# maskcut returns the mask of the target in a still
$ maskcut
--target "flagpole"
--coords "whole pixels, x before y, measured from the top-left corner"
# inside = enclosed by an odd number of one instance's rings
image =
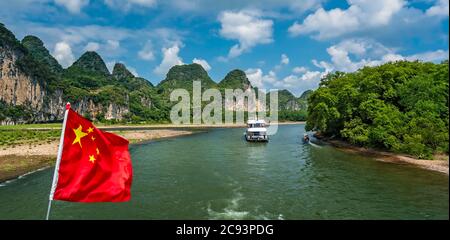
[[[47,208],[46,220],[48,220],[50,215],[51,207],[56,186],[58,179],[58,172],[62,155],[64,140],[64,135],[66,127],[69,109],[70,109],[70,103],[67,103],[66,106],[62,128],[59,146],[58,150],[56,163],[54,171],[52,184],[49,197],[48,210]]]

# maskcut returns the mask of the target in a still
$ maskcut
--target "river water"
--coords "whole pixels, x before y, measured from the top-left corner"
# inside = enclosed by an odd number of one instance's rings
[[[269,143],[247,143],[242,136],[245,129],[216,129],[188,136],[130,146],[133,163],[134,177],[132,188],[132,201],[124,203],[75,203],[54,201],[51,219],[449,219],[449,188],[447,175],[404,165],[382,162],[366,157],[340,151],[331,147],[301,143],[305,125],[286,125],[280,127]],[[46,169],[0,185],[0,219],[43,219],[46,213],[48,194],[51,185],[53,169]]]

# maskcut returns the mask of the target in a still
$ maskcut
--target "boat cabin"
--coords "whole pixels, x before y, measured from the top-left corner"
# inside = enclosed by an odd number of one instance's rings
[[[247,129],[245,133],[245,137],[247,141],[254,141],[258,142],[259,141],[266,142],[269,140],[268,138],[266,126],[266,122],[263,120],[248,120],[247,125]]]

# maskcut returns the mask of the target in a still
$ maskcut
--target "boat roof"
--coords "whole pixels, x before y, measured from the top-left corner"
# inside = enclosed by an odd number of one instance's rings
[[[249,132],[265,132],[268,130],[265,128],[250,128],[246,130]]]
[[[264,124],[267,123],[263,120],[248,120],[247,123],[249,124],[264,123]]]

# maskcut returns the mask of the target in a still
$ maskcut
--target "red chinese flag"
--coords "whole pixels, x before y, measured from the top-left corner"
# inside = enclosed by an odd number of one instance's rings
[[[130,191],[132,180],[132,171],[131,160],[128,148],[129,141],[114,134],[102,131],[94,127],[92,123],[69,108],[66,126],[64,136],[63,150],[58,172],[58,177],[53,199],[58,200],[78,202],[115,202],[128,201],[130,198]]]

